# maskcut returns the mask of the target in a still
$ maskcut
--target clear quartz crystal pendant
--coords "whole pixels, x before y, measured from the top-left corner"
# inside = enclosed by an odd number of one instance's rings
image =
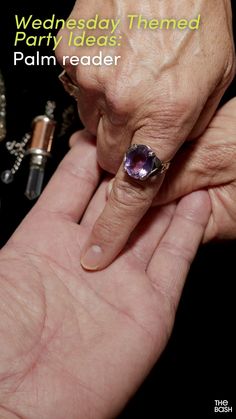
[[[26,197],[31,200],[36,199],[41,193],[43,183],[45,167],[47,159],[50,155],[52,143],[55,127],[55,121],[51,119],[46,115],[42,115],[35,118],[33,122],[33,132],[31,142],[28,149],[26,153],[30,155],[30,168],[28,180],[25,192]]]
[[[36,199],[41,193],[43,183],[44,175],[44,170],[46,161],[47,158],[45,156],[37,155],[33,155],[31,159],[30,168],[27,185],[26,188],[25,193],[26,197],[30,200]],[[45,161],[42,161],[43,158]]]
[[[45,115],[40,115],[33,120],[33,133],[26,133],[23,137],[21,141],[10,141],[6,142],[6,148],[10,155],[14,156],[15,160],[12,168],[2,172],[0,177],[2,182],[5,184],[10,184],[14,179],[15,174],[19,169],[26,154],[30,155],[30,166],[28,179],[25,194],[28,199],[32,200],[37,198],[41,194],[43,183],[45,166],[51,150],[53,137],[55,129],[56,123],[54,119],[54,111],[57,104],[53,101],[49,100],[46,104],[45,111]],[[27,151],[25,147],[29,144]],[[0,125],[0,134],[1,132],[1,123]],[[0,87],[1,85],[1,78],[0,80]]]

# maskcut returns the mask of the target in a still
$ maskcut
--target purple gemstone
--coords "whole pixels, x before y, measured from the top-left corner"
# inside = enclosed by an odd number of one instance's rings
[[[154,168],[156,168],[158,163],[162,164],[161,163],[152,151],[151,148],[145,145],[132,145],[128,150],[125,156],[124,163],[124,169],[130,177],[140,180],[144,180],[150,175]]]

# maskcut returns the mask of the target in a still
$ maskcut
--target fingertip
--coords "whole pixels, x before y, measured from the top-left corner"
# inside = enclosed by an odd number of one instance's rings
[[[82,254],[80,262],[82,267],[86,270],[91,271],[95,271],[101,269],[100,266],[101,261],[103,252],[102,251],[101,247],[97,245],[92,245],[88,247],[86,251]]]

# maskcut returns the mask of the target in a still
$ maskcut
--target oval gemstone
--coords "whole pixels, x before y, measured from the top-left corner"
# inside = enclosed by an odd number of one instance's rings
[[[130,177],[135,179],[142,180],[148,177],[156,166],[157,159],[155,155],[152,151],[151,148],[145,145],[132,145],[128,150],[125,156],[124,163],[124,169]]]

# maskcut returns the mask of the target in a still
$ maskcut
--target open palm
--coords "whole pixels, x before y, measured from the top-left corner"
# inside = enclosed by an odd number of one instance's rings
[[[41,198],[0,253],[0,417],[7,419],[22,417],[29,419],[61,419],[112,418],[119,412],[150,370],[164,348],[172,328],[176,309],[187,272],[200,242],[209,217],[210,207],[207,193],[202,192],[193,194],[176,204],[149,213],[131,238],[125,250],[111,266],[100,272],[85,272],[80,265],[80,250],[105,202],[106,181],[102,184],[88,205],[99,181],[99,170],[96,164],[96,148],[87,140],[83,140],[73,148],[62,162]]]

